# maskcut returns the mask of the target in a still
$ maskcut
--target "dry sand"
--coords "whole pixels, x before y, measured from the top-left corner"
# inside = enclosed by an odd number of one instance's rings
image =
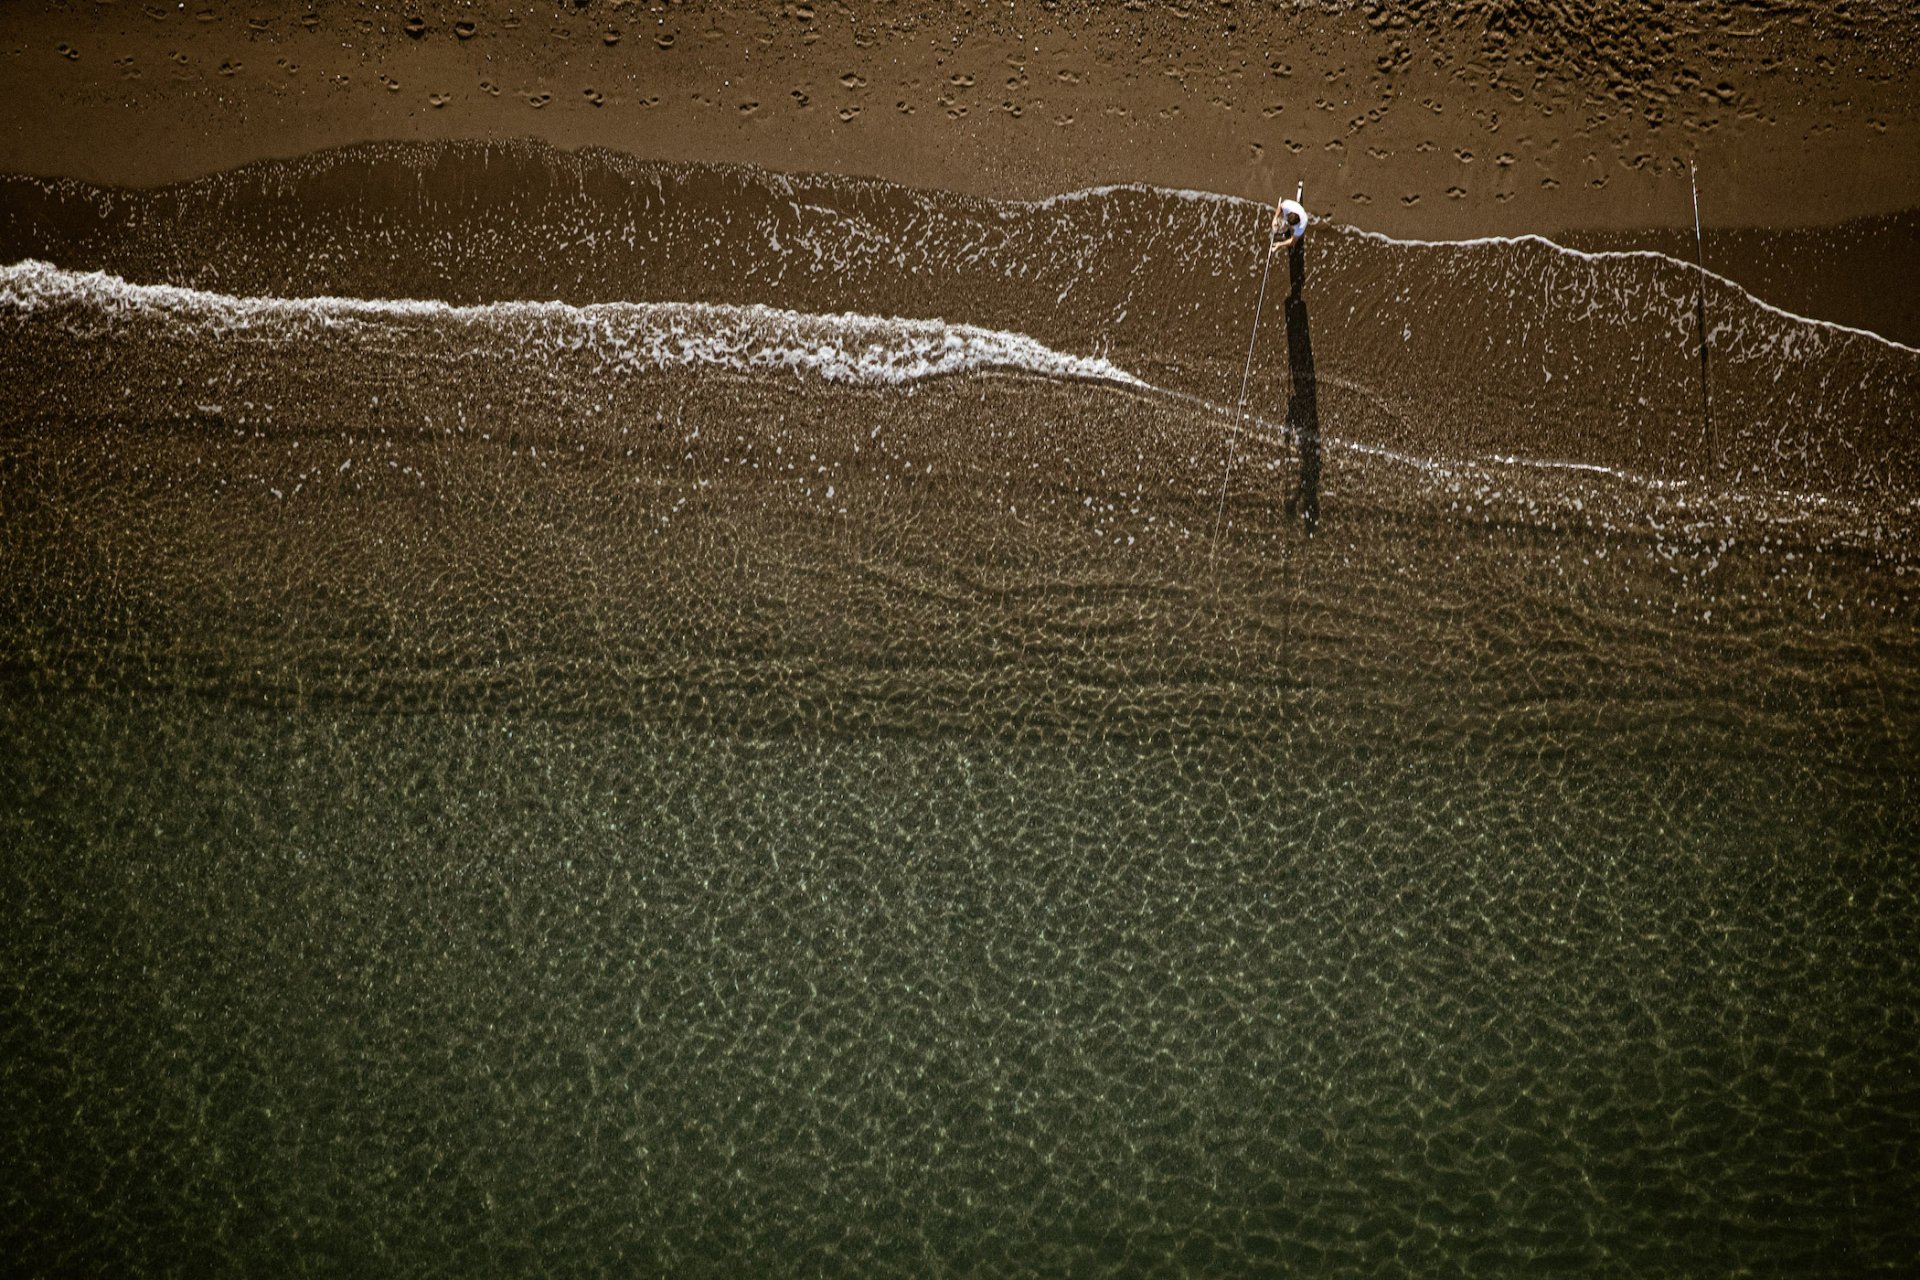
[[[1814,296],[1827,316],[1901,326],[1916,286],[1911,211],[1920,206],[1920,114],[1913,71],[1920,21],[1910,6],[1820,0],[1608,3],[1198,3],[646,3],[641,0],[520,0],[408,5],[78,1],[6,6],[0,36],[12,104],[0,129],[0,170],[148,185],[366,139],[540,138],[564,147],[607,146],[652,159],[742,162],[784,170],[851,172],[964,192],[1031,197],[1103,182],[1140,181],[1269,199],[1303,180],[1316,211],[1399,236],[1614,233],[1690,224],[1686,161],[1697,160],[1708,227],[1785,228],[1891,215],[1895,231],[1860,236],[1811,290],[1785,286],[1789,305]],[[1768,251],[1744,254],[1747,279],[1765,286]],[[1878,258],[1889,242],[1910,250],[1890,266]]]

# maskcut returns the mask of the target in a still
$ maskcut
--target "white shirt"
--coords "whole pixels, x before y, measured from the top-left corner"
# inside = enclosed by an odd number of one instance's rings
[[[1287,243],[1295,243],[1303,239],[1309,220],[1307,212],[1301,204],[1291,198],[1281,201],[1282,226],[1281,231],[1287,238]]]

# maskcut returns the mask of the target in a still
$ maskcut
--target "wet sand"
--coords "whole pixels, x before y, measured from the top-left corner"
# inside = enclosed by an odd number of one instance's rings
[[[1140,181],[1262,198],[1304,179],[1317,207],[1401,236],[1658,226],[1686,220],[1685,160],[1698,159],[1708,220],[1722,226],[1797,226],[1920,207],[1920,118],[1913,91],[1913,20],[1889,7],[1818,3],[1607,6],[1605,13],[1498,5],[932,5],[591,3],[324,5],[306,16],[279,5],[133,4],[11,5],[0,19],[11,99],[0,137],[0,169],[147,185],[363,140],[534,137],[565,147],[601,145],[647,158],[750,163],[774,169],[865,174],[946,190],[1028,197],[1106,181]]]
[[[68,176],[106,185],[162,183],[365,140],[538,139],[563,148],[605,147],[647,159],[744,163],[776,170],[868,175],[945,191],[1031,198],[1098,183],[1135,181],[1269,199],[1303,181],[1315,212],[1398,236],[1609,233],[1688,228],[1692,214],[1685,163],[1697,161],[1708,228],[1794,228],[1905,214],[1920,206],[1920,122],[1910,55],[1915,23],[1886,7],[1823,4],[1611,5],[1603,15],[1491,5],[930,5],[591,3],[328,6],[306,15],[276,5],[116,4],[9,6],[0,21],[11,100],[0,134],[0,172]],[[1737,245],[1721,268],[1785,307],[1920,342],[1908,299],[1920,295],[1920,261],[1908,228],[1889,239],[1872,225],[1824,237],[1816,271],[1784,265],[1803,245]]]
[[[262,4],[16,4],[0,17],[12,102],[0,131],[0,172],[150,185],[367,140],[542,140],[568,149],[595,145],[640,157],[879,177],[952,192],[1030,198],[1103,182],[1143,182],[1268,200],[1304,181],[1315,212],[1400,236],[1657,232],[1691,226],[1686,162],[1699,164],[1704,219],[1712,230],[1840,225],[1806,267],[1801,244],[1736,243],[1717,267],[1784,307],[1920,343],[1920,260],[1911,215],[1920,204],[1920,115],[1909,56],[1915,24],[1888,5],[1861,13],[1840,3],[1609,6],[1601,15],[1497,6],[1247,6],[672,4],[590,0],[581,4],[340,5],[305,14]]]

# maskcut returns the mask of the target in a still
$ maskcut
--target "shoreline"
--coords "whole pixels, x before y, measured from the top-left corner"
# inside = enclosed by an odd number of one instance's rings
[[[702,198],[728,200],[747,190],[835,193],[828,202],[954,209],[975,205],[987,220],[1035,216],[1069,203],[1126,193],[1230,208],[1254,222],[1263,219],[1262,206],[1239,195],[1131,182],[1056,192],[1034,199],[956,193],[877,178],[783,172],[741,162],[662,163],[595,145],[568,152],[537,139],[484,143],[366,143],[280,160],[257,161],[210,177],[150,188],[102,188],[76,179],[0,175],[0,261],[42,260],[70,269],[113,268],[113,245],[158,218],[178,228],[174,270],[129,275],[137,283],[176,284],[199,276],[240,244],[218,224],[286,206],[272,220],[312,218],[309,235],[334,224],[328,211],[342,198],[369,217],[377,210],[409,222],[421,217],[450,229],[503,199],[525,208],[524,217],[552,202],[575,208],[575,218],[616,198],[625,183],[679,185],[696,174],[718,188]],[[1704,238],[1707,276],[1788,319],[1853,332],[1908,350],[1920,347],[1920,260],[1909,248],[1920,241],[1920,210],[1904,214],[1858,218],[1794,238],[1787,253],[1778,231],[1709,227]],[[1696,259],[1692,227],[1429,239],[1397,236],[1335,213],[1322,217],[1324,229],[1401,248],[1455,250],[1532,241],[1578,259],[1651,253],[1691,273]],[[544,295],[485,293],[466,300],[529,301]],[[550,228],[558,244],[567,238],[564,219]],[[254,290],[265,297],[281,291],[263,283]]]
[[[1257,206],[1132,189],[1026,207],[832,177],[806,180],[716,165],[691,168],[499,143],[491,147],[373,146],[258,168],[156,194],[90,192],[75,185],[0,181],[0,199],[25,212],[0,228],[0,256],[28,256],[72,271],[103,270],[131,284],[202,290],[204,299],[410,299],[454,305],[548,299],[578,307],[624,303],[777,308],[810,324],[858,314],[895,327],[939,321],[1110,363],[1155,386],[1205,396],[1236,385],[1267,219]],[[1456,246],[1407,246],[1333,225],[1314,233],[1312,300],[1321,315],[1313,345],[1337,373],[1321,390],[1360,442],[1568,459],[1688,476],[1700,465],[1695,265],[1656,251],[1585,252],[1536,237]],[[1781,315],[1780,298],[1755,297],[1724,276],[1709,275],[1704,293],[1713,336],[1715,410],[1739,428],[1716,463],[1796,491],[1848,491],[1909,479],[1914,348],[1821,316]],[[1269,340],[1252,392],[1277,407],[1295,384],[1292,317]],[[585,312],[595,358],[617,357]],[[1448,405],[1445,428],[1425,414],[1426,405]],[[88,293],[85,281],[61,277],[62,291]]]
[[[907,5],[861,12],[827,5],[494,3],[332,6],[307,16],[260,4],[229,10],[57,5],[0,16],[0,63],[13,71],[16,109],[0,132],[0,172],[145,188],[363,141],[539,140],[567,151],[600,145],[648,160],[744,163],[775,171],[833,173],[976,195],[1030,199],[1084,187],[1139,182],[1268,200],[1304,179],[1312,208],[1404,239],[1645,231],[1691,224],[1685,161],[1697,158],[1709,229],[1804,227],[1920,211],[1920,127],[1899,45],[1914,34],[1901,16],[1818,11],[1805,26],[1773,22],[1734,40],[1740,9],[1663,15],[1649,4],[1624,5],[1576,32],[1546,24],[1509,31],[1397,9],[1314,7],[1281,10],[1008,6],[1004,9]]]

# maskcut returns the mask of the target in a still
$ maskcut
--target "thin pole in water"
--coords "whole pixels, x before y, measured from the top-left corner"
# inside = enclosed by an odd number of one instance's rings
[[[1244,417],[1244,410],[1252,360],[1256,344],[1261,315],[1264,307],[1264,294],[1269,279],[1274,249],[1274,240],[1270,233],[1267,252],[1257,299],[1251,334],[1244,364],[1233,427],[1228,439],[1228,450],[1209,553],[1210,562],[1217,550],[1225,503],[1237,439]]]
[[[1690,159],[1689,173],[1696,237],[1696,264],[1698,269],[1696,311],[1696,322],[1698,331],[1704,432],[1709,466],[1713,464],[1715,452],[1715,439],[1712,425],[1708,376],[1708,342],[1704,293],[1705,277],[1703,239],[1694,166]]]

